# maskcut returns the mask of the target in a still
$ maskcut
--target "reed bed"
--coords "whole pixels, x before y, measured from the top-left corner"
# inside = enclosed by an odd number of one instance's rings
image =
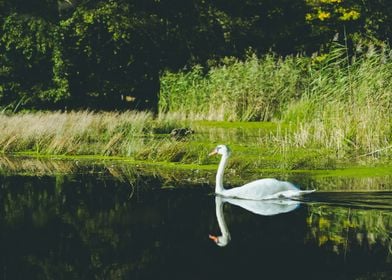
[[[143,112],[101,112],[97,113],[86,111],[78,112],[40,112],[9,115],[0,114],[0,145],[2,153],[9,153],[21,151],[30,151],[42,154],[64,154],[116,156],[139,156],[146,149],[159,142],[167,141],[167,139],[155,140],[148,136],[168,132],[179,123],[175,120],[168,120],[161,126],[161,122],[153,119],[152,114]]]
[[[271,54],[260,57],[251,54],[244,62],[237,59],[227,59],[208,71],[197,66],[188,72],[167,73],[162,77],[160,107],[161,112],[180,112],[189,117],[208,120],[245,121],[270,121],[291,127],[290,131],[277,130],[268,140],[288,149],[294,147],[331,149],[339,157],[368,155],[378,157],[382,155],[390,156],[392,145],[392,51],[388,48],[378,50],[368,45],[365,52],[358,46],[358,54],[349,57],[345,46],[336,44],[329,53],[310,58],[301,56],[277,57]],[[263,144],[267,140],[262,139]]]
[[[131,157],[142,160],[195,163],[200,164],[207,163],[206,155],[215,143],[235,144],[243,166],[257,167],[264,162],[260,153],[267,151],[267,156],[281,159],[283,167],[298,168],[304,165],[287,163],[287,158],[299,157],[294,152],[302,153],[302,159],[294,162],[305,162],[319,150],[319,158],[328,158],[324,164],[328,165],[335,160],[390,159],[392,154],[392,55],[390,49],[376,50],[369,48],[360,55],[349,57],[345,48],[337,45],[329,54],[312,57],[292,56],[284,58],[270,54],[262,57],[251,55],[244,61],[230,58],[223,60],[207,71],[198,66],[187,72],[172,73],[167,71],[161,78],[160,111],[158,116],[143,112],[34,112],[17,114],[0,114],[0,151],[4,153],[27,151],[42,154],[93,155]],[[230,129],[231,121],[267,121],[273,125],[268,128],[251,131],[252,137],[248,137],[246,131],[239,126],[236,130]],[[172,140],[169,135],[172,128],[192,126],[197,130],[195,135],[183,141]],[[210,126],[196,120],[228,121],[225,128]],[[233,140],[237,134],[244,139]]]
[[[303,61],[294,57],[278,58],[273,55],[267,55],[261,59],[253,55],[242,61],[232,58],[224,59],[219,66],[211,68],[206,75],[200,66],[194,67],[191,71],[175,73],[166,72],[161,79],[160,112],[179,112],[194,119],[222,120],[237,121],[271,120],[277,114],[282,111],[285,104],[300,95],[300,90],[298,86],[301,82],[301,76],[304,69],[301,65]]]

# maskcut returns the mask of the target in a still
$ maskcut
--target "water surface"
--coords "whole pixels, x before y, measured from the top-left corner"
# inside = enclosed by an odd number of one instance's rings
[[[217,201],[210,183],[191,182],[174,184],[172,180],[136,170],[125,178],[97,168],[87,168],[74,173],[34,174],[4,174],[0,176],[0,224],[1,240],[0,279],[246,279],[250,278],[267,279],[392,279],[392,193],[386,186],[382,192],[335,192],[320,191],[303,198],[275,215],[252,212],[243,205],[232,201],[221,201],[221,213],[230,236],[225,246],[218,246],[208,237],[223,235],[217,216]],[[303,178],[302,184],[309,184],[308,178]],[[256,206],[265,209],[271,205]],[[312,182],[312,186],[317,187],[317,182]]]

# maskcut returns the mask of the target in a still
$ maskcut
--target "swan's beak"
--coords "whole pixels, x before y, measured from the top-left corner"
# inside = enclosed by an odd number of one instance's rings
[[[213,151],[208,154],[208,156],[212,156],[217,154],[218,153],[217,149],[214,149]]]
[[[218,243],[218,237],[217,236],[209,235],[209,238],[215,242],[216,243]]]

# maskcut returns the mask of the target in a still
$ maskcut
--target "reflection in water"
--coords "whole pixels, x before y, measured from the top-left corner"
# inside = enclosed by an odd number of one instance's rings
[[[216,197],[216,203],[208,194],[212,191],[200,185],[177,185],[173,188],[163,189],[164,180],[136,169],[123,170],[124,179],[120,180],[97,168],[91,167],[85,172],[76,166],[78,173],[34,176],[30,175],[0,175],[0,265],[0,279],[232,279],[248,279],[262,271],[265,279],[392,279],[392,219],[391,192],[373,193],[328,193],[318,192],[304,197],[299,201],[265,201],[257,202]],[[230,232],[235,241],[224,248],[218,248],[205,236],[218,222],[222,232],[222,244],[230,242]],[[133,195],[130,183],[136,186]],[[284,215],[269,216],[278,213],[288,213]]]
[[[213,175],[210,171],[193,169],[187,170],[181,169],[165,168],[161,166],[155,166],[139,164],[135,165],[123,163],[116,161],[74,160],[62,160],[25,157],[5,157],[3,154],[0,158],[0,174],[4,175],[23,174],[37,176],[56,176],[61,175],[96,174],[100,176],[110,176],[116,179],[134,186],[139,187],[139,183],[144,181],[148,177],[151,182],[151,178],[161,183],[158,185],[175,186],[192,183],[195,185],[209,186],[213,179]],[[383,171],[377,176],[367,177],[338,176],[326,177],[313,176],[319,173],[291,173],[285,174],[279,173],[279,177],[291,181],[295,182],[307,189],[317,189],[317,191],[343,191],[390,191],[392,184],[392,177],[388,169]],[[242,184],[244,180],[254,180],[259,177],[253,177],[256,173],[238,175],[238,174],[229,172],[226,176],[228,186],[237,186]],[[277,173],[270,173],[266,172],[264,177],[276,177]]]
[[[379,250],[380,246],[386,249],[386,260],[392,264],[392,192],[355,193],[345,192],[333,192],[331,193],[319,193],[314,195],[311,200],[306,198],[310,214],[307,218],[308,231],[306,239],[311,242],[315,242],[319,246],[339,254],[345,255],[349,252],[360,248],[370,254],[372,254]]]
[[[229,203],[243,208],[253,213],[264,216],[271,216],[283,213],[286,213],[295,210],[299,206],[299,202],[287,199],[278,199],[264,200],[260,201],[239,199],[231,198],[226,198],[218,195],[215,197],[216,211],[216,216],[222,235],[220,236],[209,235],[209,238],[215,242],[219,246],[224,247],[230,242],[231,238],[226,222],[224,218],[223,207],[224,203],[228,202]]]

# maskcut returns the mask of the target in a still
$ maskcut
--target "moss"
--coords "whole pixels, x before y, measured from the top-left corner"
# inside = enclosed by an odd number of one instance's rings
[[[323,169],[299,168],[295,169],[291,168],[275,167],[260,167],[252,161],[242,161],[243,157],[235,157],[230,159],[227,169],[235,171],[236,173],[241,172],[247,173],[272,174],[283,173],[290,174],[305,174],[314,178],[335,177],[372,177],[391,176],[392,172],[392,166],[388,165],[384,165],[371,167],[355,166],[348,166],[344,168],[332,169]],[[58,155],[38,154],[30,151],[14,153],[14,156],[22,158],[25,157],[30,157],[38,159],[59,160],[94,162],[116,162],[124,164],[128,164],[146,166],[157,166],[162,168],[184,170],[192,170],[215,171],[219,162],[219,158],[210,159],[207,163],[203,164],[162,161],[138,160],[128,157],[92,155]]]

